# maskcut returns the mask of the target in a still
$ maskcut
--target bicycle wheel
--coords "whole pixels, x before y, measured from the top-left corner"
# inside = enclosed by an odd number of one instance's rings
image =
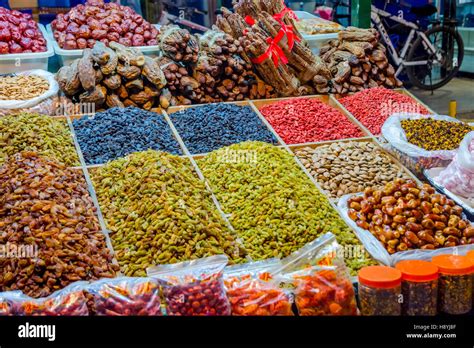
[[[458,72],[463,60],[464,54],[464,46],[462,38],[456,30],[447,27],[435,26],[424,33],[436,49],[443,57],[440,62],[436,62],[436,55],[428,51],[425,47],[425,43],[421,37],[418,37],[408,53],[407,62],[428,61],[428,63],[423,65],[407,66],[406,71],[410,80],[416,87],[427,90],[432,90],[437,89],[447,84]],[[443,37],[445,45],[443,46]],[[444,47],[452,47],[447,49]]]

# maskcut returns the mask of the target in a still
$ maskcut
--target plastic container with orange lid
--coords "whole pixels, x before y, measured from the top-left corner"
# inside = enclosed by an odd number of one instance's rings
[[[432,263],[439,267],[439,284],[438,311],[449,314],[463,314],[468,313],[472,309],[473,293],[472,289],[473,285],[473,280],[474,268],[472,263],[467,256],[453,255],[440,255],[432,258]]]
[[[396,316],[401,315],[401,301],[402,303],[401,287],[402,275],[400,271],[394,268],[383,266],[369,266],[361,269],[358,274],[359,282],[359,294],[361,314],[367,316]]]
[[[473,264],[474,266],[474,250],[470,251],[469,251],[466,256],[468,257]],[[472,276],[473,280],[472,279],[473,283],[473,289],[472,287],[473,296],[472,294],[473,300],[473,309],[474,307],[474,272]]]
[[[412,316],[433,316],[437,314],[438,282],[438,267],[432,263],[420,260],[406,260],[398,263],[396,267],[402,274],[402,293],[403,297],[402,308],[402,314]]]

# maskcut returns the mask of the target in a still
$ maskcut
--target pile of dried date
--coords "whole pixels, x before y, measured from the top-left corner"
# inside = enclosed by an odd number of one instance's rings
[[[370,231],[385,247],[390,254],[411,249],[435,249],[470,244],[474,244],[474,228],[469,221],[463,218],[462,213],[463,209],[445,196],[435,192],[434,188],[427,184],[420,187],[412,180],[397,179],[389,183],[381,190],[366,189],[363,196],[354,196],[348,200],[348,216],[356,222],[359,227]]]
[[[115,277],[116,266],[112,264],[112,256],[106,245],[105,235],[101,232],[95,210],[81,171],[70,169],[59,163],[40,157],[35,152],[22,152],[9,158],[0,169],[0,245],[8,245],[8,252],[13,253],[11,257],[0,258],[0,291],[19,290],[32,297],[45,297],[75,281]]]

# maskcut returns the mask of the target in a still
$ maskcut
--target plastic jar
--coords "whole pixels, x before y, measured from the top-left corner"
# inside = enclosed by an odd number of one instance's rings
[[[456,255],[441,255],[433,257],[432,261],[439,269],[439,286],[438,311],[449,314],[464,314],[469,312],[472,307],[472,287],[474,267],[468,257]]]
[[[361,314],[367,316],[396,316],[401,315],[401,283],[402,275],[400,271],[394,268],[383,266],[369,266],[361,269],[358,274],[359,282],[359,294]]]
[[[438,282],[438,267],[429,262],[418,260],[406,260],[398,263],[396,267],[402,274],[402,293],[403,297],[402,308],[402,314],[412,316],[433,316],[437,314]]]
[[[469,251],[466,256],[470,259],[471,262],[474,266],[474,249],[473,251]],[[473,309],[474,307],[474,272],[472,276],[473,280],[472,279],[473,283],[473,287],[472,289],[473,295],[472,293],[473,301]]]

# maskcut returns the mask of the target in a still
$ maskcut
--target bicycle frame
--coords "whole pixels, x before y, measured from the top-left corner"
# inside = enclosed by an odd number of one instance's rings
[[[436,56],[435,62],[439,62],[442,60],[442,56],[433,45],[425,34],[415,23],[409,22],[400,17],[391,14],[372,5],[371,18],[374,28],[375,26],[381,35],[392,58],[398,67],[395,76],[398,76],[406,66],[415,66],[428,64],[428,60],[421,61],[409,62],[405,61],[406,56],[411,45],[417,35],[421,36],[424,43],[424,48]],[[407,39],[400,53],[397,52],[383,23],[380,17],[388,18],[411,29]]]

